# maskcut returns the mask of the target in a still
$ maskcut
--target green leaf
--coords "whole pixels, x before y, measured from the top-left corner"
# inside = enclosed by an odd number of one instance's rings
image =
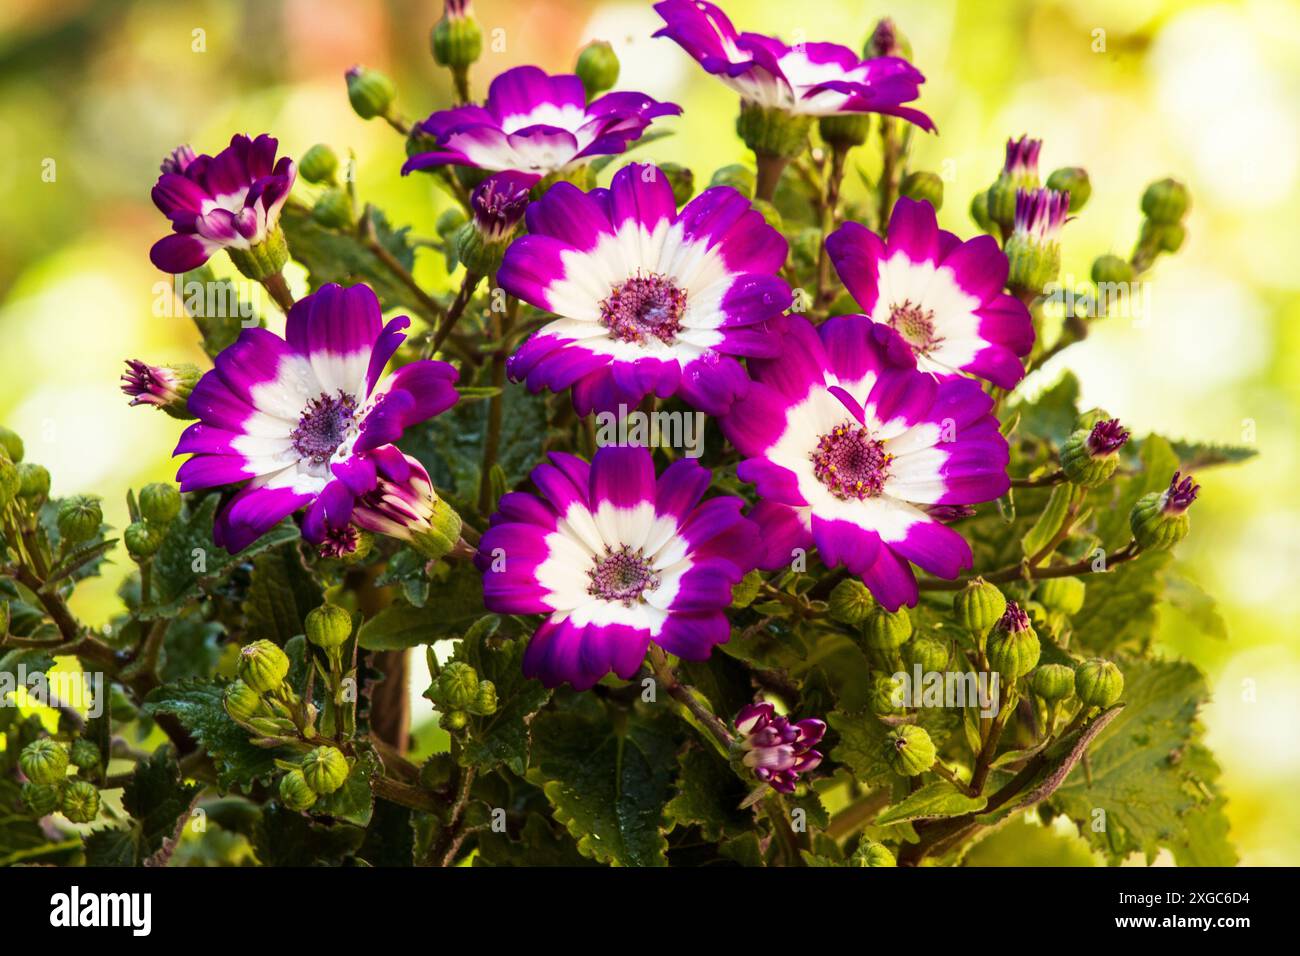
[[[1173,440],[1171,446],[1179,461],[1183,471],[1193,471],[1224,464],[1234,464],[1246,461],[1258,455],[1258,449],[1253,447],[1222,444]]]
[[[1228,635],[1226,622],[1219,611],[1217,601],[1209,594],[1180,567],[1173,567],[1164,576],[1164,597],[1168,604],[1179,611],[1200,631],[1210,637],[1226,640]]]
[[[210,357],[214,357],[234,342],[244,327],[261,325],[252,304],[240,299],[236,285],[228,278],[217,278],[210,267],[206,264],[179,277],[174,287],[185,309],[201,333],[203,349]]]
[[[139,617],[146,620],[175,616],[191,601],[222,579],[241,563],[269,549],[298,537],[297,529],[289,521],[278,525],[234,557],[212,542],[213,523],[219,497],[211,494],[170,525],[158,552],[153,559],[154,605],[141,610]]]
[[[1008,411],[1020,413],[1018,433],[1046,440],[1059,447],[1063,444],[1075,428],[1079,413],[1077,406],[1080,390],[1078,380],[1072,372],[1066,371],[1056,384],[1042,393],[1031,402],[1020,401],[1010,405]]]
[[[414,607],[404,601],[397,601],[363,624],[359,632],[360,646],[369,650],[398,650],[429,643],[464,630],[483,614],[481,575],[470,562],[456,562],[452,564],[442,563],[436,567],[430,583],[430,594],[424,607]]]
[[[1032,528],[1021,537],[1022,553],[1027,557],[1034,556],[1047,546],[1060,530],[1065,519],[1074,493],[1074,486],[1062,483],[1053,488],[1047,503]]]
[[[1228,840],[1222,800],[1213,786],[1220,771],[1200,742],[1199,707],[1209,696],[1204,677],[1193,665],[1183,662],[1120,662],[1125,676],[1124,709],[1099,733],[1087,752],[1086,762],[1077,767],[1051,797],[1051,805],[1077,822],[1085,836],[1116,863],[1138,851],[1150,862],[1161,847],[1171,848],[1180,861],[1231,866],[1237,858]]]
[[[665,808],[668,820],[672,826],[698,825],[705,840],[715,841],[744,832],[753,822],[753,813],[738,809],[747,794],[747,787],[718,754],[692,743],[678,758],[678,775],[675,785],[677,793]]]
[[[259,861],[265,866],[336,866],[348,859],[361,847],[366,835],[366,830],[346,823],[325,824],[314,820],[308,815],[287,810],[275,802],[265,807],[254,833],[253,844]]]
[[[276,771],[274,760],[279,754],[276,750],[259,748],[250,743],[246,732],[231,720],[222,707],[223,683],[197,679],[187,679],[159,687],[148,695],[142,709],[151,716],[169,714],[177,718],[212,758],[217,768],[219,785],[224,791],[236,787],[246,791],[256,782],[269,783]]]
[[[1160,600],[1162,587],[1161,572],[1170,560],[1169,552],[1148,552],[1103,574],[1091,574],[1088,578],[1084,605],[1074,617],[1072,627],[1074,645],[1092,655],[1108,656],[1121,648],[1139,649],[1149,645],[1153,637],[1156,620],[1156,608]]]
[[[980,810],[987,804],[987,797],[972,797],[960,791],[945,779],[928,783],[910,794],[901,801],[883,810],[873,823],[880,826],[917,820],[959,816]]]
[[[577,839],[580,852],[600,862],[629,866],[665,866],[667,842],[661,829],[675,769],[675,723],[668,715],[629,715],[625,721],[612,722],[602,714],[590,717],[575,713],[551,712],[540,714],[533,724],[533,755],[528,780],[542,787],[556,818]]]
[[[123,792],[123,806],[139,824],[138,851],[142,858],[148,858],[174,844],[179,826],[183,824],[201,790],[201,786],[184,783],[174,757],[168,747],[162,747],[149,760],[138,763]]]
[[[1024,813],[991,832],[972,847],[963,859],[963,865],[981,867],[1083,867],[1099,865],[1100,859],[1081,835],[1027,819]]]
[[[122,827],[101,828],[90,832],[84,837],[84,846],[87,865],[95,867],[132,867],[139,866],[143,857],[140,846],[141,836],[138,824],[132,822]]]
[[[326,816],[361,827],[369,826],[375,804],[370,781],[378,766],[378,761],[373,752],[367,748],[359,754],[342,787],[332,793],[319,798],[310,810],[314,816]]]
[[[854,713],[835,711],[827,715],[828,726],[839,734],[839,741],[830,753],[831,759],[849,768],[857,780],[864,785],[876,785],[892,781],[895,777],[885,758],[885,738],[888,731],[884,724],[874,715],[865,711]]]
[[[432,630],[438,615],[433,607],[414,607],[403,601],[397,601],[363,623],[358,633],[358,641],[361,647],[373,651],[400,650],[431,642],[435,639]]]
[[[497,709],[492,715],[475,719],[471,734],[461,748],[461,762],[485,773],[503,763],[514,773],[522,776],[527,768],[530,739],[529,724],[533,716],[551,698],[551,692],[538,681],[523,677],[522,661],[527,642],[526,637],[509,640],[467,640],[457,656],[474,666],[480,678],[494,683],[497,696]]]
[[[518,840],[511,840],[507,834],[485,831],[478,835],[479,851],[474,860],[474,866],[562,866],[567,867],[596,865],[581,854],[566,831],[553,829],[541,815],[529,814]]]
[[[293,637],[302,633],[305,615],[324,601],[321,589],[312,579],[294,550],[284,549],[259,555],[254,561],[251,582],[243,606],[246,632],[253,638],[270,640],[282,646]]]

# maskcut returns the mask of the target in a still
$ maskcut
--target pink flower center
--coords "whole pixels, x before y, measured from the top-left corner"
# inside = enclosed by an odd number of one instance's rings
[[[900,304],[893,306],[888,322],[917,353],[926,353],[944,340],[935,335],[933,311],[925,309],[906,300]]]
[[[300,456],[316,464],[327,463],[355,425],[356,401],[341,391],[335,398],[323,393],[316,399],[310,400],[302,413],[298,425],[290,434],[293,446]]]
[[[851,422],[837,427],[819,439],[818,444],[811,456],[816,476],[836,498],[860,500],[880,495],[888,475],[888,468],[893,456],[884,451],[883,442],[871,439],[866,428]]]
[[[634,276],[615,288],[601,304],[601,323],[609,329],[611,337],[619,341],[643,344],[650,336],[668,344],[672,344],[681,328],[681,320],[686,306],[686,293],[667,277],[655,274],[645,276]]]
[[[626,545],[616,551],[607,548],[605,555],[587,572],[590,580],[588,593],[609,602],[617,602],[629,607],[642,596],[645,591],[658,587],[661,578],[653,572],[649,562],[639,550],[634,551]]]

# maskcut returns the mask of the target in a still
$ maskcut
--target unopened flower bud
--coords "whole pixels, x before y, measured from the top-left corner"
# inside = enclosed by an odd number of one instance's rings
[[[1139,243],[1142,247],[1155,249],[1165,253],[1176,253],[1181,247],[1185,239],[1186,233],[1185,227],[1180,223],[1159,224],[1147,219],[1143,224],[1140,232]]]
[[[1087,171],[1079,167],[1068,167],[1055,170],[1048,177],[1045,184],[1048,189],[1069,194],[1069,212],[1077,212],[1083,208],[1091,194],[1091,185]]]
[[[257,717],[266,715],[267,711],[259,694],[242,680],[236,680],[227,686],[223,694],[223,706],[229,716],[237,722],[246,723]]]
[[[1162,492],[1151,493],[1139,499],[1130,513],[1130,527],[1134,537],[1140,547],[1145,550],[1157,551],[1171,548],[1185,537],[1190,527],[1190,521],[1187,511],[1199,493],[1199,487],[1190,476],[1183,478],[1180,473],[1175,473],[1168,489]]]
[[[103,519],[100,500],[97,496],[75,495],[60,501],[57,513],[57,526],[61,537],[66,543],[75,545],[88,540],[97,534]]]
[[[71,823],[86,824],[93,822],[98,815],[100,807],[100,798],[98,790],[92,783],[82,780],[73,780],[65,784],[62,790],[60,801],[60,811]]]
[[[809,772],[821,764],[822,754],[814,749],[824,736],[827,724],[815,717],[793,722],[783,715],[778,715],[770,702],[747,704],[737,715],[733,723],[740,737],[733,745],[733,751],[743,755],[742,762],[757,778],[781,793],[793,793],[800,774]]]
[[[321,225],[331,229],[342,230],[350,228],[354,222],[353,204],[351,198],[345,189],[338,187],[330,187],[322,192],[312,206],[311,215],[314,220]]]
[[[374,541],[372,534],[357,527],[349,523],[341,528],[329,528],[316,551],[321,558],[339,561],[346,565],[355,565],[365,560],[373,549]]]
[[[695,188],[693,171],[687,167],[671,162],[660,162],[657,167],[665,175],[672,189],[675,202],[680,207],[690,200],[694,193]]]
[[[1068,195],[1048,189],[1037,189],[1030,191],[1021,190],[1017,193],[1014,229],[1005,246],[1009,266],[1008,287],[1022,291],[1041,292],[1059,277],[1061,256],[1059,234],[1068,217]]]
[[[909,777],[918,775],[932,769],[936,759],[936,749],[928,733],[921,727],[904,723],[886,735],[884,746],[884,756],[890,767],[899,775]]]
[[[752,170],[741,164],[733,164],[719,168],[714,173],[710,182],[710,187],[723,186],[735,189],[752,200],[756,186],[756,176]]]
[[[98,767],[102,761],[99,747],[89,740],[84,738],[79,738],[72,743],[70,750],[70,762],[81,771],[91,771]]]
[[[290,669],[290,661],[281,648],[268,640],[257,640],[243,647],[240,653],[238,668],[240,678],[258,694],[268,694],[279,690]]]
[[[145,521],[156,526],[164,527],[168,525],[179,515],[182,504],[181,494],[175,485],[164,482],[150,483],[142,488],[138,497],[140,512]]]
[[[938,174],[928,171],[916,171],[906,176],[900,186],[900,194],[913,200],[928,202],[937,212],[942,208],[944,199],[944,182]]]
[[[153,557],[161,546],[164,536],[163,530],[157,526],[141,521],[130,523],[123,533],[123,541],[131,558],[138,563],[145,561]]]
[[[500,265],[505,252],[531,200],[531,191],[540,179],[536,174],[507,170],[489,176],[476,186],[471,195],[472,219],[461,226],[454,237],[457,258],[471,272],[481,275],[494,273]]]
[[[322,746],[314,749],[304,756],[300,765],[301,772],[308,786],[320,796],[332,793],[342,787],[350,772],[350,768],[346,759],[342,752],[331,746]]]
[[[381,72],[357,65],[346,71],[345,76],[349,101],[357,115],[367,120],[386,115],[391,107],[396,94],[395,87],[389,78]]]
[[[12,430],[4,426],[0,426],[0,458],[7,458],[14,464],[20,463],[23,459],[24,453],[24,444],[20,436]]]
[[[748,148],[761,157],[773,157],[790,160],[802,153],[807,143],[812,121],[812,116],[791,113],[778,108],[766,106],[743,99],[736,125],[737,133]]]
[[[1059,577],[1042,580],[1038,585],[1035,592],[1036,597],[1047,609],[1067,615],[1077,614],[1083,606],[1086,594],[1086,584],[1078,577]]]
[[[491,681],[481,680],[477,692],[473,701],[466,708],[478,716],[490,716],[496,712],[498,703],[495,685]]]
[[[956,594],[953,605],[954,615],[958,624],[975,637],[982,637],[1002,616],[1006,611],[1007,603],[1003,594],[996,586],[979,578],[974,578]]]
[[[912,671],[919,666],[922,673],[941,672],[947,667],[950,657],[950,647],[944,642],[931,636],[918,636],[905,644],[902,650],[903,659],[908,669]]]
[[[1075,685],[1075,674],[1072,668],[1063,664],[1045,664],[1035,668],[1030,681],[1030,686],[1033,693],[1049,703],[1064,699],[1073,693]]]
[[[593,41],[583,48],[577,59],[575,70],[583,85],[589,101],[601,93],[612,88],[617,82],[620,72],[620,64],[617,56],[611,45],[605,41]]]
[[[19,482],[16,494],[21,498],[28,501],[39,502],[45,500],[48,496],[51,478],[48,470],[39,464],[30,462],[23,462],[16,466]]]
[[[202,374],[196,365],[188,363],[153,366],[136,359],[126,361],[127,371],[121,377],[121,391],[131,398],[130,406],[151,405],[161,409],[174,418],[185,421],[195,417],[188,410],[188,398]]]
[[[875,26],[871,35],[864,46],[863,54],[864,60],[882,57],[898,57],[910,60],[912,55],[910,43],[898,28],[892,19],[882,18]]]
[[[1185,185],[1169,177],[1149,185],[1142,196],[1141,207],[1144,214],[1152,222],[1163,225],[1178,225],[1186,214],[1190,201],[1189,193]]]
[[[475,668],[464,662],[454,661],[447,664],[439,675],[436,686],[437,702],[452,710],[466,709],[477,697],[479,690],[479,678]]]
[[[874,599],[869,590],[859,579],[850,577],[838,582],[830,593],[828,601],[828,612],[834,620],[851,625],[863,624],[876,605]]]
[[[18,496],[22,484],[22,480],[18,465],[16,465],[6,457],[0,456],[0,509],[4,508]]]
[[[298,812],[304,812],[314,805],[318,797],[317,792],[308,784],[304,774],[301,770],[291,770],[282,777],[279,784],[279,793],[281,802],[287,809]]]
[[[1129,261],[1119,256],[1112,254],[1105,254],[1095,259],[1091,268],[1091,276],[1094,282],[1100,286],[1115,286],[1132,284],[1135,278],[1135,270]]]
[[[1080,665],[1075,671],[1074,690],[1076,695],[1084,705],[1105,708],[1116,702],[1123,693],[1124,679],[1121,671],[1113,662],[1101,659],[1092,659]]]
[[[732,598],[731,607],[736,608],[748,607],[754,601],[762,587],[763,579],[761,572],[754,570],[746,574],[732,589]]]
[[[866,646],[873,650],[888,653],[899,649],[912,635],[912,623],[907,607],[901,607],[895,613],[878,606],[870,612],[865,622],[864,635]]]
[[[329,603],[318,606],[307,613],[305,620],[305,630],[307,638],[311,643],[326,650],[334,650],[345,644],[352,634],[352,618],[348,611],[341,607]]]
[[[871,675],[867,696],[867,707],[870,712],[878,716],[886,716],[902,713],[904,708],[901,699],[901,682],[891,674],[875,673]]]
[[[435,60],[439,65],[463,71],[479,59],[482,47],[481,29],[473,16],[470,0],[447,0],[444,9],[444,16],[435,24],[430,37],[431,50]]]
[[[987,193],[987,210],[990,220],[1009,231],[1015,224],[1017,209],[1017,196],[1020,191],[1033,191],[1039,187],[1038,159],[1043,141],[1023,136],[1017,140],[1007,140],[1004,167],[997,179]]]
[[[969,209],[970,216],[980,229],[987,233],[994,233],[996,226],[989,213],[989,205],[988,190],[976,193],[972,198]]]
[[[834,148],[845,150],[865,143],[870,133],[872,117],[870,113],[842,113],[819,118],[818,129],[823,141]]]
[[[1009,683],[1029,673],[1037,665],[1040,655],[1040,644],[1027,614],[1014,602],[1008,602],[1006,611],[989,635],[987,649],[988,662],[991,669],[998,672]]]
[[[311,183],[321,185],[334,183],[338,167],[338,157],[328,144],[318,143],[309,148],[302,156],[299,163],[299,171],[305,180]]]
[[[1076,430],[1063,446],[1060,458],[1062,469],[1067,479],[1077,485],[1087,488],[1096,487],[1106,482],[1113,475],[1119,464],[1119,452],[1131,435],[1117,419],[1105,419],[1095,423],[1091,428]]]
[[[28,782],[21,786],[21,798],[24,806],[30,815],[37,818],[46,816],[53,813],[59,808],[60,800],[60,788],[55,785]]]
[[[51,785],[63,782],[69,762],[68,752],[60,743],[47,738],[41,738],[30,743],[23,748],[19,756],[19,766],[23,774],[33,783]]]
[[[896,867],[896,859],[887,847],[882,844],[864,839],[855,851],[850,860],[850,865],[856,867]]]
[[[456,732],[462,730],[469,725],[469,714],[462,710],[453,710],[442,715],[439,722],[440,727],[450,732]]]

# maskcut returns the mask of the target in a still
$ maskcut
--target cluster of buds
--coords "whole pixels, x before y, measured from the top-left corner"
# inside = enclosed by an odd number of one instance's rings
[[[59,811],[71,823],[88,824],[97,818],[100,807],[100,795],[94,780],[101,774],[102,758],[98,748],[88,740],[78,738],[68,747],[54,739],[42,738],[25,745],[19,756],[19,769],[27,779],[21,789],[21,798],[28,813],[37,819]],[[76,770],[76,776],[68,776],[69,766]]]
[[[1097,487],[1111,478],[1119,464],[1119,453],[1130,437],[1130,432],[1122,426],[1118,419],[1103,418],[1088,428],[1076,430],[1064,444],[1061,454],[1061,467],[1067,479],[1074,484],[1087,488]]]
[[[188,398],[202,374],[197,366],[189,363],[179,363],[172,365],[150,365],[138,359],[127,359],[126,370],[121,377],[121,391],[131,399],[130,406],[146,405],[161,409],[172,417],[181,420],[189,420],[195,417],[188,411]]]
[[[442,714],[440,724],[444,729],[454,732],[464,730],[468,725],[470,716],[489,716],[497,710],[497,698],[495,685],[491,681],[481,680],[475,668],[469,664],[461,661],[453,661],[444,666],[424,694]]]
[[[181,494],[175,485],[168,483],[152,483],[141,489],[136,506],[133,510],[136,518],[128,525],[123,534],[123,541],[132,559],[141,564],[151,560],[161,546],[168,529],[179,515],[182,507]]]
[[[1173,179],[1167,178],[1151,184],[1145,191],[1141,201],[1142,211],[1145,217],[1133,257],[1134,267],[1139,271],[1149,266],[1160,254],[1177,252],[1181,247],[1185,238],[1185,229],[1183,222],[1190,204],[1190,195],[1185,185]]]
[[[315,717],[314,706],[301,700],[287,681],[291,661],[280,647],[268,640],[258,640],[242,647],[238,663],[238,678],[226,687],[223,697],[224,708],[231,719],[253,734],[255,744],[275,745],[285,738],[293,738],[310,729]]]
[[[750,769],[759,780],[781,793],[793,793],[800,774],[810,772],[821,763],[823,755],[814,749],[825,734],[826,724],[819,719],[809,718],[796,722],[777,714],[771,703],[761,702],[745,706],[737,715],[734,722],[739,738],[733,746],[744,766]]]
[[[1130,514],[1130,526],[1135,542],[1144,550],[1158,551],[1170,549],[1187,535],[1191,523],[1187,512],[1199,493],[1199,487],[1190,475],[1185,477],[1175,472],[1168,488],[1161,492],[1154,492],[1144,496],[1137,501]]]
[[[279,783],[280,799],[286,808],[300,812],[310,809],[320,797],[334,793],[344,785],[351,771],[352,764],[342,752],[335,747],[326,745],[314,748],[304,756],[296,767],[289,767]]]
[[[34,516],[48,497],[50,486],[50,473],[41,465],[23,461],[25,450],[23,441],[19,435],[6,427],[0,425],[0,513],[12,503],[18,503],[27,509]]]

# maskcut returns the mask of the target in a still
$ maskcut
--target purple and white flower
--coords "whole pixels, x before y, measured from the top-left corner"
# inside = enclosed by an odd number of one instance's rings
[[[835,316],[816,329],[802,316],[788,318],[778,360],[751,360],[752,387],[721,422],[724,433],[745,457],[736,474],[755,485],[761,500],[749,516],[762,528],[766,551],[759,565],[771,569],[790,564],[795,549],[815,546],[827,567],[843,566],[862,579],[882,606],[890,610],[917,602],[917,586],[910,562],[939,577],[953,578],[972,564],[971,550],[963,538],[927,510],[932,506],[964,505],[991,500],[1008,490],[1009,447],[991,413],[993,401],[974,380],[956,377],[940,379],[916,370],[908,345],[891,329],[864,316]]]
[[[1030,312],[1021,300],[1003,291],[1008,275],[1008,259],[992,236],[982,235],[964,242],[938,226],[932,205],[901,197],[893,209],[885,241],[861,224],[848,222],[827,238],[827,250],[844,285],[862,309],[874,321],[896,330],[913,351],[919,369],[941,375],[969,372],[1004,388],[1012,388],[1025,374],[1019,357],[1029,354],[1035,339]]]
[[[442,557],[459,538],[461,523],[459,516],[437,495],[428,472],[418,460],[388,444],[370,453],[378,475],[374,487],[357,497],[349,518],[358,528],[407,542],[431,558]]]
[[[827,726],[821,719],[809,718],[793,723],[785,716],[776,714],[771,703],[761,702],[744,706],[733,722],[742,739],[735,746],[744,753],[742,762],[753,771],[756,777],[781,793],[793,793],[799,774],[809,772],[819,766],[824,756],[814,748],[824,736]]]
[[[906,60],[895,56],[861,60],[851,49],[834,43],[800,43],[790,47],[773,37],[752,33],[738,33],[720,7],[702,0],[664,0],[654,6],[667,24],[654,35],[672,38],[708,72],[739,93],[744,102],[796,115],[827,116],[843,113],[876,113],[900,117],[930,131],[935,128],[926,113],[901,105],[917,99],[925,76]]]
[[[163,272],[182,273],[202,266],[213,253],[221,249],[244,250],[260,244],[277,228],[280,213],[296,177],[296,164],[288,156],[276,160],[278,141],[265,133],[253,139],[241,134],[233,137],[229,146],[215,156],[197,155],[188,146],[179,147],[162,164],[162,174],[152,191],[153,202],[170,220],[175,233],[156,242],[149,253],[152,263]]]
[[[678,460],[656,478],[652,454],[642,447],[606,446],[598,451],[592,463],[558,452],[531,473],[541,497],[519,492],[506,494],[480,543],[477,564],[483,572],[485,606],[498,613],[549,615],[529,642],[523,663],[525,673],[551,687],[567,681],[576,689],[588,689],[610,671],[627,680],[637,672],[651,643],[687,660],[705,660],[714,645],[727,642],[731,630],[725,613],[733,587],[752,567],[759,540],[758,529],[741,515],[742,499],[723,496],[700,502],[712,479],[709,471],[690,459]]]
[[[406,316],[383,323],[375,292],[363,284],[344,289],[331,283],[298,301],[287,314],[285,339],[263,328],[244,329],[235,343],[220,353],[189,396],[189,410],[200,419],[183,433],[175,453],[193,455],[177,472],[183,491],[246,483],[218,512],[213,540],[232,553],[241,550],[287,516],[309,505],[303,534],[314,542],[322,540],[328,527],[346,524],[355,497],[374,488],[379,477],[371,453],[398,440],[405,429],[442,412],[455,403],[457,371],[446,363],[426,360],[410,363],[385,376],[384,368],[405,336]]]
[[[476,167],[487,170],[515,170],[544,176],[576,169],[598,156],[621,153],[658,117],[680,114],[680,107],[634,92],[610,92],[588,104],[582,83],[576,75],[549,75],[533,65],[507,70],[492,81],[485,105],[465,105],[434,113],[418,125],[415,131],[436,139],[439,149],[410,156],[403,168],[403,173],[449,164]]]
[[[737,356],[775,356],[775,342],[766,332],[765,323],[783,314],[793,295],[779,273],[787,254],[787,242],[739,192],[725,186],[707,189],[678,212],[667,176],[652,165],[629,165],[616,174],[610,187],[585,193],[568,183],[558,183],[527,210],[528,235],[515,241],[505,254],[498,281],[507,292],[559,317],[536,332],[510,359],[509,373],[533,390],[573,388],[574,405],[580,414],[633,405],[649,393],[664,398],[676,394],[704,412],[720,414],[748,384]]]

